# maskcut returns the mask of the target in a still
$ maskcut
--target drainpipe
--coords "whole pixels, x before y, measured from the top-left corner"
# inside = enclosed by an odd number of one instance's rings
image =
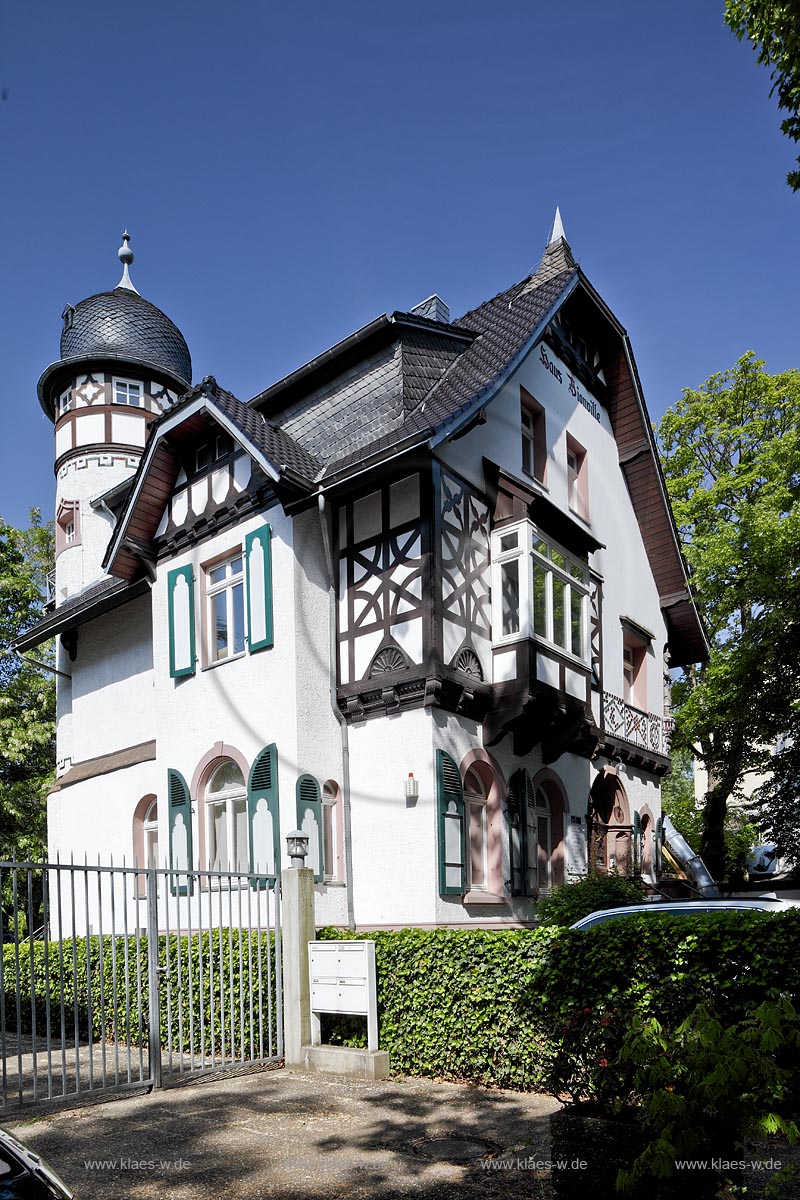
[[[345,874],[348,926],[351,930],[355,929],[353,890],[350,771],[349,739],[347,722],[337,703],[336,675],[337,671],[336,618],[336,579],[327,518],[325,497],[320,486],[318,501],[321,530],[329,581],[329,597],[330,613],[329,622],[330,636],[329,659],[330,700],[332,709],[340,726],[342,753],[342,777]]]

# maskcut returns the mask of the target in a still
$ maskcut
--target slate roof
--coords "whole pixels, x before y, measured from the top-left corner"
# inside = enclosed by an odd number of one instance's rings
[[[145,361],[159,365],[187,385],[191,382],[192,365],[188,346],[179,329],[160,309],[130,289],[118,287],[112,291],[96,294],[67,309],[67,316],[61,338],[61,358],[97,357],[109,352],[118,356],[128,356],[133,361]]]
[[[285,431],[266,419],[262,414],[219,385],[213,376],[206,376],[203,381],[181,397],[179,405],[187,404],[197,397],[203,395],[208,395],[223,414],[238,428],[249,442],[260,450],[278,468],[285,468],[293,475],[310,486],[321,470],[322,464],[318,458]],[[171,416],[176,412],[177,405],[168,410]]]
[[[453,329],[467,335],[468,340],[450,343],[449,348],[432,344],[433,334],[419,332],[403,338],[403,408],[392,407],[391,417],[379,422],[380,408],[373,395],[369,433],[357,446],[339,445],[327,455],[323,479],[328,480],[357,468],[367,460],[378,459],[405,444],[425,440],[471,405],[477,407],[497,390],[549,319],[556,306],[577,281],[580,273],[565,240],[560,239],[548,247],[536,272],[453,322]],[[337,411],[336,420],[320,431],[318,417],[314,434],[316,440],[327,435],[337,445],[336,423],[344,420],[341,411]],[[309,435],[299,422],[294,430],[297,441],[304,442]],[[304,403],[294,406],[306,412],[313,408],[313,401],[307,396]],[[393,314],[400,323],[407,314]],[[276,414],[274,420],[282,423],[284,414]],[[331,393],[338,389],[329,384]]]
[[[372,322],[252,399],[249,406],[258,409],[329,467],[357,453],[393,432],[402,438],[405,419],[418,406],[459,355],[469,346],[475,335],[466,330],[412,313],[395,312]]]
[[[126,581],[106,576],[68,599],[26,631],[17,641],[14,648],[23,652],[32,649],[66,630],[77,628],[84,623],[116,608],[132,599],[147,592],[149,586],[146,579],[140,579],[132,584]]]

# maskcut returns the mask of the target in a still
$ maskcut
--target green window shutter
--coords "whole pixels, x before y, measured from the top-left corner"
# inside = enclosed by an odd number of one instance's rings
[[[169,821],[169,857],[171,874],[170,879],[170,888],[173,895],[193,895],[193,877],[191,873],[193,864],[191,803],[189,789],[183,776],[176,770],[168,768],[167,779]]]
[[[245,551],[247,598],[248,643],[250,652],[272,647],[273,643],[272,582],[271,555],[271,527],[266,525],[248,534],[245,540]]]
[[[510,867],[510,891],[512,896],[520,896],[525,894],[527,844],[527,815],[526,810],[527,772],[520,769],[510,778],[507,799],[507,810]]]
[[[511,868],[509,887],[512,896],[530,895],[528,861],[528,804],[534,802],[534,787],[527,770],[519,769],[509,779],[509,793],[506,798],[506,817],[509,824],[509,861]]]
[[[643,857],[643,835],[640,814],[635,810],[632,817],[632,837],[633,859],[634,870],[637,875],[641,873]]]
[[[466,888],[465,853],[465,809],[462,783],[458,766],[452,757],[445,751],[436,750],[437,819],[438,834],[439,892],[443,895],[464,895]]]
[[[524,795],[525,799],[522,815],[524,834],[525,862],[526,868],[524,876],[524,895],[538,897],[539,886],[538,869],[538,824],[535,814],[536,805],[535,790],[530,772],[524,770]],[[534,815],[531,823],[528,818],[533,810]]]
[[[313,868],[315,883],[323,882],[322,839],[322,813],[321,790],[318,782],[312,775],[304,774],[299,777],[296,784],[297,828],[309,835],[309,855],[306,866]]]
[[[273,742],[259,753],[251,767],[248,784],[249,861],[252,887],[258,891],[274,884],[279,870],[280,856],[280,844],[277,747]]]
[[[173,678],[195,674],[195,627],[194,604],[194,579],[192,566],[185,566],[169,571],[167,576],[170,674]]]

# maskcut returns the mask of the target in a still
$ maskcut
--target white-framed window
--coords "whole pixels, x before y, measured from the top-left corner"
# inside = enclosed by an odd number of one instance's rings
[[[59,415],[63,415],[73,408],[73,392],[71,388],[69,388],[60,395],[58,402],[58,409]]]
[[[229,871],[247,873],[249,869],[247,794],[245,782],[241,769],[234,761],[228,759],[222,761],[214,770],[205,788],[204,817],[205,821],[205,854],[208,871]]]
[[[340,790],[331,780],[324,784],[322,792],[323,881],[340,881],[340,876],[342,856],[340,818]]]
[[[556,543],[539,533],[535,526],[526,520],[517,525],[496,530],[492,536],[493,586],[493,626],[495,643],[525,637],[536,637],[585,662],[589,660],[588,615],[589,576],[588,563],[570,554]]]
[[[207,606],[208,658],[209,663],[222,661],[245,652],[244,561],[241,548],[227,559],[206,568],[205,573],[206,601]]]
[[[204,669],[214,667],[219,663],[272,648],[273,632],[271,526],[261,525],[245,535],[243,547],[240,543],[199,566],[199,572],[190,563],[167,571],[167,596],[170,675],[175,678],[193,675],[197,668],[195,594],[200,593],[200,664]]]
[[[647,643],[627,630],[623,630],[623,698],[626,704],[644,711],[647,711],[647,676],[646,671]]]
[[[464,800],[466,808],[467,854],[467,890],[488,890],[487,817],[487,796],[483,781],[477,770],[471,768],[467,771],[464,781]]]
[[[568,501],[570,509],[584,520],[588,520],[589,509],[588,502],[588,478],[587,457],[585,449],[568,434],[566,451],[567,463],[567,479]]]
[[[195,454],[195,473],[199,474],[208,469],[212,464],[217,462],[227,455],[233,447],[232,439],[226,434],[221,433],[216,435],[211,442],[205,443],[197,447]]]
[[[549,889],[552,883],[552,848],[550,803],[545,789],[538,785],[528,793],[526,807],[526,846],[527,894],[538,894]]]
[[[520,391],[521,407],[522,471],[544,485],[547,460],[545,415],[544,410],[527,390],[521,386]]]
[[[81,540],[80,515],[80,501],[61,501],[56,517],[55,530],[55,550],[57,555],[66,549],[80,544]]]
[[[154,799],[144,817],[143,824],[144,862],[147,869],[154,870],[159,867],[158,852],[158,832],[157,809],[157,800]]]
[[[143,386],[141,382],[118,378],[114,378],[112,384],[112,399],[114,403],[139,407],[143,407],[144,400],[143,391]]]

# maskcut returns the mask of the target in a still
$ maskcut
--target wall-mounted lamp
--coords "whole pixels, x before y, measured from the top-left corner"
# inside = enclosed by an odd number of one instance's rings
[[[404,792],[406,801],[415,802],[419,797],[419,786],[418,782],[414,777],[413,773],[410,772],[404,784]]]
[[[290,867],[303,867],[305,859],[308,853],[309,843],[309,836],[300,830],[295,830],[286,835],[287,848],[290,859]]]

